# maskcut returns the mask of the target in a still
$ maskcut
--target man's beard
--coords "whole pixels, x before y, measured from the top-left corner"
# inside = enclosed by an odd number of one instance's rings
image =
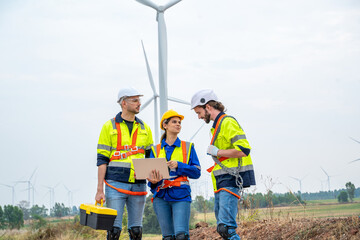
[[[210,117],[211,117],[207,110],[205,108],[205,114],[204,121],[208,124],[210,121]]]
[[[131,108],[133,109],[129,108],[127,109],[128,111],[129,112],[133,114],[138,114],[139,112],[140,111],[135,108]]]

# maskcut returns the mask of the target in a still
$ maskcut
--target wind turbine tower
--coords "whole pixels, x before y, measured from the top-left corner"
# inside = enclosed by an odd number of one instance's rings
[[[159,78],[159,94],[157,94],[150,69],[145,50],[143,43],[142,45],[143,49],[149,78],[150,82],[153,92],[153,97],[145,103],[143,105],[141,108],[142,110],[154,99],[155,122],[154,120],[155,128],[155,138],[157,142],[159,139],[158,134],[160,133],[158,121],[161,117],[168,109],[168,100],[184,104],[191,105],[188,102],[168,96],[167,85],[167,34],[165,21],[164,17],[164,13],[167,9],[180,2],[182,0],[169,0],[166,4],[162,5],[156,4],[150,0],[135,0],[138,2],[146,6],[153,8],[157,12],[158,32],[158,56]],[[157,99],[159,96],[160,108],[160,116],[158,119],[157,103]]]
[[[135,0],[144,5],[151,7],[157,11],[158,33],[158,38],[159,72],[159,84],[160,106],[160,114],[161,116],[167,111],[168,107],[167,98],[168,100],[167,83],[167,37],[166,26],[164,16],[164,12],[169,8],[181,1],[182,0],[171,0],[167,3],[163,5],[159,5],[154,3],[150,0]]]

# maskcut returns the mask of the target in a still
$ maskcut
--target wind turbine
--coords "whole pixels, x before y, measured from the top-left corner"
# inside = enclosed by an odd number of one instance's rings
[[[0,185],[2,185],[8,187],[12,189],[12,204],[14,207],[15,197],[15,187],[17,183],[16,182],[13,186],[0,183]]]
[[[26,181],[17,181],[17,183],[26,183],[28,184],[28,188],[25,190],[28,190],[28,201],[30,206],[30,196],[31,184],[32,186],[31,180],[35,173],[37,169],[37,167],[33,172],[29,179]]]
[[[289,176],[289,177],[294,179],[295,180],[299,182],[300,192],[301,195],[302,193],[302,180],[308,176],[309,175],[306,175],[302,178],[301,179]]]
[[[79,190],[69,190],[69,188],[67,188],[65,184],[63,184],[68,193],[68,200],[69,208],[72,212],[73,197],[73,193]]]
[[[328,175],[326,171],[321,167],[320,167],[327,177],[328,187],[330,192],[330,177],[335,177],[333,176]]]
[[[49,189],[50,198],[49,213],[49,217],[51,214],[51,209],[53,205],[54,207],[55,197],[55,193],[54,189],[61,183],[59,183],[54,186],[53,187],[49,186],[43,186]]]
[[[158,121],[161,117],[168,109],[168,100],[189,105],[190,103],[179,99],[168,96],[167,85],[167,37],[166,26],[164,16],[164,12],[169,8],[181,1],[182,0],[169,0],[166,4],[162,5],[156,4],[150,0],[135,0],[138,2],[154,9],[157,11],[158,33],[158,50],[159,84],[159,94],[157,94],[153,80],[152,75],[148,61],[143,43],[142,42],[142,46],[145,58],[149,79],[153,92],[153,97],[145,103],[143,105],[141,109],[142,110],[154,99],[155,135],[156,140],[159,140],[158,134],[160,133]],[[157,107],[157,99],[159,96],[160,108],[160,115],[157,119],[158,112]]]

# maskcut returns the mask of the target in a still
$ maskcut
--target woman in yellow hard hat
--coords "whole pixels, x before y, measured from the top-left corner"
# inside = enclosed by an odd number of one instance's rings
[[[191,191],[188,178],[197,179],[201,176],[201,170],[200,165],[193,143],[182,141],[178,138],[181,128],[181,122],[185,117],[172,110],[168,110],[162,117],[160,127],[166,132],[162,135],[160,144],[156,145],[151,153],[151,157],[166,158],[170,173],[170,179],[162,179],[158,171],[152,171],[151,177],[147,180],[153,194],[153,205],[162,233],[164,240],[185,240],[189,239],[189,223],[190,217]]]

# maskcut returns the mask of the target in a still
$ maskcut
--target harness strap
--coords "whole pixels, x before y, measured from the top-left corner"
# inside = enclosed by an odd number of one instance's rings
[[[146,190],[145,192],[135,192],[131,191],[118,188],[117,188],[113,186],[106,182],[108,181],[104,180],[105,184],[110,187],[118,191],[118,192],[130,195],[134,195],[141,196],[147,195],[147,194]]]
[[[166,180],[168,179],[163,180],[163,183],[156,188],[156,192],[154,194],[151,200],[153,203],[153,200],[156,196],[158,192],[162,189],[174,187],[180,187],[182,182],[187,182],[188,184],[188,178],[185,176],[180,176],[172,180]]]
[[[143,149],[138,149],[137,145],[136,147],[136,143],[138,132],[138,127],[135,131],[132,140],[132,144],[131,146],[127,145],[122,145],[121,142],[122,141],[120,123],[116,122],[115,122],[116,128],[118,133],[117,140],[117,144],[116,151],[110,159],[110,161],[115,160],[124,159],[132,155],[134,155],[140,153],[145,154],[145,150]],[[119,152],[122,150],[128,150],[128,152],[124,153]]]
[[[224,191],[225,191],[233,195],[239,199],[241,199],[241,196],[238,195],[225,188],[221,188],[213,192],[217,193],[223,190]]]
[[[220,116],[218,120],[213,134],[212,139],[210,143],[210,145],[213,145],[217,137],[220,124],[222,121],[222,119],[227,115],[225,114],[221,116]],[[216,163],[214,163],[214,165],[206,170],[210,173],[211,173],[213,169],[216,165]],[[225,157],[222,157],[220,158],[219,159],[220,163],[221,162],[229,158]]]
[[[213,166],[207,169],[208,172],[211,173],[213,169],[216,165],[216,162]],[[228,159],[227,157],[222,157],[218,159],[220,162],[221,162]]]

